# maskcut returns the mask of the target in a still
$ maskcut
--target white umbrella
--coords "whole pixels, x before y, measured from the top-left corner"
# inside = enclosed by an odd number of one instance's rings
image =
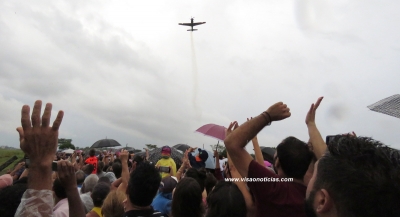
[[[67,150],[63,150],[62,152],[68,154],[73,154],[75,150],[71,149],[65,149]]]

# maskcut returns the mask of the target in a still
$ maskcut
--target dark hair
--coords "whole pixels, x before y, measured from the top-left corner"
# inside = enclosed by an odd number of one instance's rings
[[[25,183],[21,183],[15,184],[14,182],[14,185],[8,186],[4,188],[0,191],[0,212],[2,217],[14,217],[17,209],[21,201],[21,199],[24,193],[27,189],[27,184]]]
[[[318,161],[316,178],[310,195],[320,189],[327,189],[334,202],[339,216],[361,216],[365,217],[374,216],[400,216],[400,207],[398,204],[400,200],[400,153],[391,149],[379,142],[370,138],[365,137],[337,136],[329,144],[327,153]]]
[[[114,159],[113,163],[118,163],[122,164],[122,161],[118,158],[116,159]]]
[[[107,196],[110,191],[110,184],[108,183],[101,182],[96,184],[92,192],[91,197],[93,201],[94,206],[97,207],[101,207],[103,203],[104,200]]]
[[[127,192],[126,192],[129,197],[131,203],[138,206],[148,206],[152,203],[153,199],[157,193],[161,181],[161,177],[158,170],[154,166],[147,163],[142,163],[131,173],[130,178],[128,184]]]
[[[135,155],[133,159],[133,161],[137,162],[137,165],[140,163],[144,162],[144,158],[142,156],[136,155]]]
[[[208,194],[207,200],[208,208],[207,212],[206,217],[241,217],[247,215],[247,210],[245,200],[243,195],[235,183],[229,182],[219,181],[209,195]]]
[[[177,217],[185,217],[189,216],[194,217],[199,217],[203,216],[204,210],[202,199],[202,194],[203,190],[195,179],[189,177],[185,177],[178,182],[177,186],[176,186],[172,201],[171,210],[172,216]]]
[[[85,169],[84,170],[85,174],[89,175],[93,172],[94,168],[94,165],[90,164],[86,164]]]
[[[56,196],[61,199],[67,198],[66,190],[65,189],[62,185],[59,179],[58,178],[54,180],[53,185],[53,190]]]
[[[117,179],[121,177],[122,170],[122,166],[121,163],[113,163],[112,167],[112,171],[113,171]]]
[[[213,174],[209,172],[206,173],[206,178],[204,184],[205,182],[205,186],[207,194],[209,194],[214,186],[216,185],[217,181],[217,180]]]
[[[104,162],[100,161],[99,161],[97,165],[97,174],[101,174],[103,170],[104,166]]]
[[[200,188],[204,190],[205,186],[206,175],[206,171],[204,169],[198,170],[194,168],[189,168],[185,174],[185,177],[190,177],[194,179],[199,183],[200,187]]]
[[[92,157],[96,156],[95,155],[95,150],[93,149],[92,148],[89,152],[89,156]]]
[[[76,180],[78,185],[83,184],[83,183],[85,179],[85,174],[82,170],[78,170],[75,174],[76,176]]]
[[[279,162],[283,171],[288,177],[302,180],[310,164],[313,157],[313,153],[309,150],[306,143],[294,137],[288,137],[282,141],[282,143],[277,146],[277,157],[279,158]]]
[[[98,183],[103,182],[104,183],[111,184],[111,182],[109,178],[105,176],[104,176],[100,178],[99,177]]]

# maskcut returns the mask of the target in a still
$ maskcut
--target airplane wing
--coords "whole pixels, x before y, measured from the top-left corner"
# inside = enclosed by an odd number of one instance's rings
[[[192,24],[190,23],[179,23],[179,25],[192,26]]]
[[[193,26],[204,24],[207,22],[199,22],[197,23],[193,23]]]

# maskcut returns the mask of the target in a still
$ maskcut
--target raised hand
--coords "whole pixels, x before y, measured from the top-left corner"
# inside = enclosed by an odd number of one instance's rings
[[[231,134],[233,130],[237,129],[239,126],[238,122],[236,121],[233,122],[232,121],[226,131],[225,137],[227,137]]]
[[[129,157],[129,153],[128,151],[123,149],[124,150],[121,150],[119,157],[122,163],[123,162],[127,162]]]
[[[217,150],[214,150],[214,156],[215,158],[219,158],[219,155]]]
[[[291,116],[290,109],[286,106],[288,105],[281,103],[283,102],[278,102],[268,108],[266,112],[270,115],[271,120],[269,121],[277,121],[285,119]]]
[[[320,104],[323,98],[324,97],[319,97],[316,103],[315,104],[313,103],[310,108],[306,116],[306,117],[305,121],[307,125],[311,124],[315,124],[315,119],[316,111]]]
[[[47,103],[42,117],[40,116],[42,104],[40,100],[36,101],[33,110],[31,118],[30,115],[30,107],[27,105],[23,105],[22,110],[21,121],[22,127],[18,127],[17,130],[19,134],[20,144],[20,148],[27,154],[30,159],[32,165],[43,165],[50,166],[56,152],[58,143],[58,131],[62,121],[64,113],[63,111],[59,111],[57,116],[51,128],[49,125],[50,123],[51,112],[52,108],[52,104]]]
[[[61,183],[66,190],[76,190],[77,188],[76,178],[75,174],[75,170],[73,164],[68,161],[64,160],[60,160],[62,161],[58,161],[57,166],[57,171],[58,177]]]

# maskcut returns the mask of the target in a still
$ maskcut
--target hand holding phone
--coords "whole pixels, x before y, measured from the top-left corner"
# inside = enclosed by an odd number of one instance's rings
[[[162,166],[160,166],[159,169],[160,172],[170,173],[170,167]]]

